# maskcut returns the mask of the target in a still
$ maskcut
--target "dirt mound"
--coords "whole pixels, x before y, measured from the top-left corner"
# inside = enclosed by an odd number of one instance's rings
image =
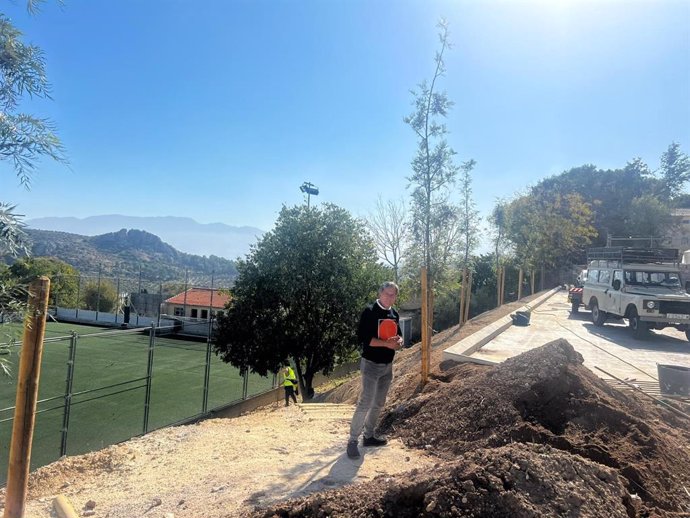
[[[547,446],[515,444],[491,450],[483,449],[465,454],[458,460],[443,464],[423,473],[413,471],[406,475],[391,477],[382,476],[369,483],[331,491],[272,508],[253,515],[260,518],[279,517],[397,517],[440,516],[514,518],[545,516],[599,516],[627,518],[635,515],[636,500],[628,494],[616,471],[593,462],[555,450]]]
[[[422,516],[554,516],[579,509],[577,516],[690,516],[690,421],[633,394],[616,391],[584,367],[581,355],[565,340],[559,340],[513,358],[495,367],[458,365],[435,373],[434,379],[410,398],[399,398],[393,393],[380,428],[389,435],[400,438],[409,447],[422,449],[442,459],[434,473],[399,475],[376,481],[375,489],[355,486],[276,507],[256,516]],[[477,489],[478,501],[466,508],[457,503],[475,502],[464,491],[468,481]],[[521,480],[513,466],[519,466],[532,478]]]

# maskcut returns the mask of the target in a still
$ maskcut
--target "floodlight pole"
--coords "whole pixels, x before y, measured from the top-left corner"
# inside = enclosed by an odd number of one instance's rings
[[[315,196],[319,194],[319,189],[315,185],[310,182],[304,182],[300,187],[300,191],[307,194],[307,205],[308,211],[310,208],[310,196],[315,194]]]

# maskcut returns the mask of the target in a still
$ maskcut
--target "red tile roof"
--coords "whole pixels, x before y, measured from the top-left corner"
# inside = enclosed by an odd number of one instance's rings
[[[215,309],[223,309],[231,297],[226,291],[221,293],[218,289],[202,288],[191,288],[186,291],[165,300],[166,303],[182,305],[186,303],[187,306],[196,306],[208,308],[210,306]]]

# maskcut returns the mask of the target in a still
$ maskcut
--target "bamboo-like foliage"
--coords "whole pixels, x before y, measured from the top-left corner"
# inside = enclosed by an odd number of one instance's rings
[[[431,285],[450,264],[453,255],[452,251],[457,245],[459,233],[458,214],[450,199],[450,190],[458,175],[458,169],[453,160],[455,152],[448,144],[446,138],[448,131],[445,125],[441,120],[446,117],[453,104],[444,91],[438,91],[438,82],[445,72],[444,53],[450,47],[447,24],[443,20],[438,24],[440,48],[435,55],[435,68],[430,82],[424,81],[412,92],[414,111],[404,119],[416,134],[418,141],[417,152],[412,161],[412,173],[408,178],[412,191],[411,215],[413,247],[421,252],[421,263],[426,266]]]

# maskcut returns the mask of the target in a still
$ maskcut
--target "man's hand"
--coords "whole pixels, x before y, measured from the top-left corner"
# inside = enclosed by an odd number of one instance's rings
[[[403,341],[402,337],[398,336],[394,336],[386,340],[387,347],[395,351],[400,350],[402,347]]]

